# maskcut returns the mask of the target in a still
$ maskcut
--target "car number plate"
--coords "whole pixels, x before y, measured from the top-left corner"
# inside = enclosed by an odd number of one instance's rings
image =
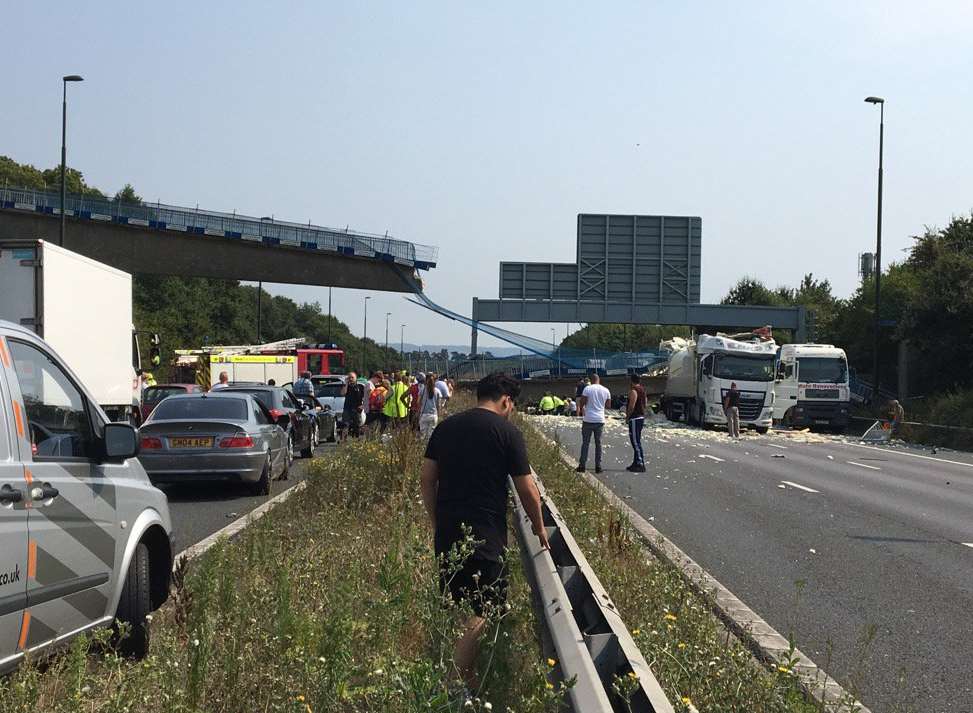
[[[213,442],[213,437],[174,437],[170,439],[170,446],[173,448],[202,448],[211,447]]]
[[[827,425],[831,422],[827,419],[816,419],[815,418],[814,423],[818,425]]]

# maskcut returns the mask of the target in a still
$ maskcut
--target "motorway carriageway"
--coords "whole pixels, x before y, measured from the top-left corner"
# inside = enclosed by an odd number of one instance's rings
[[[228,525],[260,505],[306,478],[309,460],[296,457],[291,466],[288,480],[273,480],[271,496],[253,496],[243,484],[224,482],[212,482],[165,484],[160,487],[168,496],[175,537],[175,548],[178,553]],[[335,448],[334,444],[323,444],[314,451],[314,459],[325,458]]]
[[[605,472],[597,477],[782,634],[793,634],[799,648],[851,690],[874,711],[973,712],[973,458],[970,454],[903,447],[871,447],[847,438],[774,431],[765,436],[750,434],[732,443],[724,431],[709,432],[661,421],[647,423],[643,437],[648,473],[635,475],[624,470],[632,456],[624,421],[613,419],[606,429]],[[580,420],[563,417],[534,417],[533,422],[552,438],[556,431],[566,452],[576,459],[580,443]],[[588,468],[594,470],[592,442]]]

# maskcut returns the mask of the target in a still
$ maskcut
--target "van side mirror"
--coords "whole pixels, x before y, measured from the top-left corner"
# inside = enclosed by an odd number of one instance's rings
[[[139,441],[136,429],[128,423],[112,422],[104,426],[104,452],[106,461],[120,462],[136,456],[138,452]]]

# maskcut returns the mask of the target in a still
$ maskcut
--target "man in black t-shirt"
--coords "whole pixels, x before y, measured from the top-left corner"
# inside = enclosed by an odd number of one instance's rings
[[[434,528],[434,548],[440,563],[440,587],[456,601],[466,600],[474,611],[455,647],[454,659],[457,667],[469,685],[474,685],[473,666],[479,646],[479,639],[487,623],[484,613],[500,610],[505,601],[506,579],[503,558],[507,543],[507,476],[511,476],[521,501],[543,546],[548,547],[541,511],[540,496],[533,479],[522,434],[509,420],[520,391],[520,383],[500,372],[485,376],[477,385],[478,406],[445,419],[434,431],[427,446],[421,474],[422,498]],[[475,550],[458,567],[449,563],[449,552],[464,540],[464,527],[470,531],[475,542]]]
[[[356,372],[350,371],[346,377],[344,385],[341,390],[344,399],[342,416],[343,430],[347,429],[347,434],[352,437],[359,437],[361,432],[361,417],[364,407],[365,390],[363,385],[358,383]]]

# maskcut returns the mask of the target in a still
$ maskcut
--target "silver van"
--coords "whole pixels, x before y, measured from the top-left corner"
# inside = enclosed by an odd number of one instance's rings
[[[172,531],[166,496],[152,485],[137,459],[138,433],[128,424],[111,422],[72,372],[37,334],[13,323],[0,320],[0,672],[14,668],[25,653],[40,650],[94,628],[125,621],[131,633],[117,643],[122,653],[137,657],[147,653],[149,640],[147,615],[162,605],[168,596],[173,559]],[[90,334],[92,349],[98,341]]]

